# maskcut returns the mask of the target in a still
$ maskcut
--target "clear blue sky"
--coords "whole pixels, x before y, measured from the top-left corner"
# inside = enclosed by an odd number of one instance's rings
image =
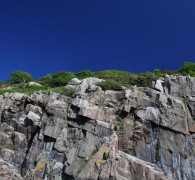
[[[148,71],[152,71],[156,68],[163,69],[170,69],[175,70],[182,66],[184,61],[195,62],[195,0],[68,0],[0,0],[0,7],[0,80],[8,80],[10,72],[17,70],[27,71],[37,78],[47,74],[63,70],[76,72],[85,69],[95,71],[113,69],[130,71],[134,73]]]

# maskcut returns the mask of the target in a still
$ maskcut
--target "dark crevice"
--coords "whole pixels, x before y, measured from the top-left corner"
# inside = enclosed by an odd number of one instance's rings
[[[160,126],[154,123],[155,122],[150,122],[152,130],[153,129],[155,129],[159,127]]]
[[[75,178],[71,175],[69,175],[65,173],[63,173],[62,176],[62,180],[74,180]]]
[[[44,168],[43,178],[44,180],[47,176],[47,163],[46,166]]]
[[[137,109],[133,107],[131,107],[130,112],[130,114],[134,114],[135,110]]]
[[[49,136],[44,135],[44,142],[55,142],[57,140]]]
[[[75,127],[69,124],[68,123],[68,128],[75,128]]]
[[[82,128],[82,132],[84,136],[84,139],[86,137],[86,133],[87,131],[83,129]]]
[[[24,102],[24,106],[23,104],[24,109],[26,109],[26,107],[29,103],[30,102],[26,99]]]
[[[119,110],[115,113],[123,119],[127,117],[128,115],[128,113],[122,110]]]
[[[26,155],[23,162],[22,161],[21,168],[21,175],[23,175],[24,176],[26,172],[24,170],[26,166],[27,160],[27,156],[33,143],[33,141],[37,133],[39,134],[40,133],[40,129],[38,126],[35,131],[33,131],[35,132],[31,134],[31,137],[29,141],[28,142],[27,148]]]
[[[28,143],[27,147],[26,156],[28,154],[32,144],[35,136],[36,136],[37,132],[39,135],[40,131],[40,127],[36,127],[36,129],[31,135],[31,137]]]
[[[79,115],[77,121],[78,119],[78,124],[81,125],[85,125],[85,123],[90,122],[88,121],[93,120],[89,118],[81,115]]]
[[[84,125],[88,122],[90,122],[88,121],[92,119],[90,119],[85,117],[79,116],[79,118],[77,119],[68,119],[68,125],[70,125],[69,121],[70,123],[71,121],[77,124],[78,126],[83,125]]]
[[[171,128],[160,125],[157,125],[159,129],[160,128],[163,130],[168,131],[173,133],[185,135],[185,136],[188,135],[182,132],[171,129]],[[151,123],[153,123],[152,121]],[[154,124],[155,124],[155,123],[154,122]]]

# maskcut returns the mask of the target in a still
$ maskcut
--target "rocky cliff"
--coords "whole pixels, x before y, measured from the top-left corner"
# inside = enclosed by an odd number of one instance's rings
[[[125,180],[129,179],[136,180],[165,180],[169,179],[186,180],[195,180],[195,78],[182,76],[178,77],[170,77],[162,78],[153,83],[153,88],[132,87],[121,91],[104,91],[95,84],[103,80],[95,78],[88,78],[81,81],[73,80],[68,84],[68,88],[76,88],[73,97],[68,97],[57,94],[53,92],[45,93],[35,93],[30,96],[24,94],[14,93],[6,93],[0,97],[0,114],[1,118],[0,129],[0,179],[24,179],[43,180],[76,179],[80,180],[95,179],[101,180],[114,179]]]

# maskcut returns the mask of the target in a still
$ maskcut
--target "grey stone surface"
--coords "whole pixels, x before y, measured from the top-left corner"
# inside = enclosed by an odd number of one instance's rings
[[[6,93],[0,96],[0,157],[0,179],[70,179],[118,179],[163,180],[167,179],[184,180],[195,180],[195,109],[194,78],[190,77],[173,77],[169,76],[156,82],[154,89],[148,88],[131,87],[122,91],[104,91],[95,84],[103,80],[95,78],[88,78],[81,81],[79,86],[77,81],[71,82],[70,85],[74,84],[78,85],[75,90],[73,98],[62,96],[53,92],[46,93],[40,92],[35,93],[30,96],[18,93]]]
[[[81,83],[81,80],[77,79],[78,78],[73,78],[73,79],[69,81],[67,85],[76,85]]]

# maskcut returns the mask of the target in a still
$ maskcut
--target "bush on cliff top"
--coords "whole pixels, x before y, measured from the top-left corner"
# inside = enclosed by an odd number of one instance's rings
[[[82,79],[92,77],[96,74],[95,73],[88,70],[85,70],[75,73],[75,75],[78,79]]]
[[[188,62],[184,62],[184,64],[179,70],[179,71],[182,75],[186,76],[191,75],[189,76],[195,77],[195,63]]]
[[[10,75],[11,78],[8,80],[8,83],[12,84],[27,83],[34,80],[32,76],[32,75],[27,72],[21,71],[14,71],[16,72],[11,72]]]
[[[105,80],[107,81],[103,81],[96,84],[96,85],[101,87],[104,91],[107,90],[113,90],[118,91],[122,90],[122,83],[114,81],[115,80]]]
[[[58,94],[69,97],[72,97],[74,93],[74,89],[70,89],[65,87],[55,87],[57,88],[52,88],[51,90]]]
[[[7,84],[3,81],[0,81],[0,87],[1,87]]]
[[[189,76],[195,77],[195,63],[189,63],[185,62],[183,66],[177,71],[167,70],[161,70],[157,69],[156,68],[154,72],[147,72],[135,74],[125,71],[112,70],[108,70],[96,72],[92,72],[88,70],[84,70],[76,73],[63,71],[50,75],[50,74],[42,77],[37,81],[42,85],[48,87],[56,87],[65,86],[72,78],[85,79],[83,78],[95,77],[103,79],[108,80],[107,84],[102,85],[103,89],[111,89],[118,84],[128,87],[132,85],[135,85],[143,87],[151,87],[152,85],[152,81],[166,76],[166,74],[171,75],[182,75],[186,76],[191,75]],[[17,84],[26,83],[33,80],[33,77],[29,73],[21,71],[15,71],[17,72],[13,72],[10,74],[11,78],[8,81],[9,84]],[[2,82],[0,85],[2,87],[8,86]],[[111,86],[112,83],[112,88]],[[16,87],[11,87],[14,88]]]
[[[32,86],[28,88],[16,88],[5,90],[0,90],[0,95],[2,95],[6,92],[11,93],[17,93],[15,92],[19,93],[23,93],[29,95],[35,92],[37,92],[41,90],[42,91],[47,91],[51,89],[50,87],[44,87]]]
[[[58,94],[69,97],[73,97],[72,96],[74,92],[74,89],[69,89],[65,87],[57,87],[53,88],[49,87],[44,87],[36,86],[24,87],[20,88],[20,86],[16,87],[12,88],[14,89],[0,90],[0,95],[2,95],[7,92],[10,93],[23,93],[29,95],[30,95],[37,92],[41,90],[41,91],[46,93],[50,91],[52,91]]]
[[[63,71],[59,72],[58,72],[54,74],[52,74],[51,85],[55,87],[56,86],[63,86],[67,84],[71,79],[75,78],[75,77],[74,73],[70,72]]]
[[[47,75],[40,78],[39,79],[38,81],[51,81],[52,79],[52,75],[50,74]]]

